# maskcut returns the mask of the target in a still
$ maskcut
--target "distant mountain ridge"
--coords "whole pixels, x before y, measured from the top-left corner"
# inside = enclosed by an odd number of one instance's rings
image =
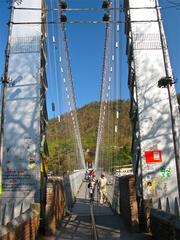
[[[51,170],[60,169],[58,168],[65,170],[70,167],[71,168],[75,163],[72,164],[73,160],[71,159],[71,164],[69,159],[74,157],[72,151],[73,147],[73,140],[68,136],[72,135],[73,130],[72,129],[71,122],[69,119],[70,115],[66,114],[62,115],[60,123],[55,119],[49,120],[48,133],[49,158],[49,167]],[[78,109],[77,112],[83,148],[85,152],[89,149],[90,155],[85,154],[85,159],[93,161],[95,156],[96,143],[97,139],[98,123],[99,123],[100,103],[98,102],[92,102]],[[119,118],[119,128],[118,135],[116,141],[118,146],[121,147],[121,156],[123,151],[123,146],[125,149],[125,155],[127,155],[125,161],[122,161],[122,164],[128,164],[130,161],[131,135],[131,130],[129,116],[129,100],[118,101],[118,108],[120,105]],[[110,130],[107,130],[105,135],[106,149],[108,148],[108,145],[112,144],[112,134],[114,131],[114,123],[116,117],[117,107],[117,102],[111,102],[108,107],[109,111],[106,115],[107,120],[106,121],[105,128]]]
[[[131,163],[131,126],[129,116],[129,104],[130,104],[128,100],[118,100],[118,107],[116,102],[111,102],[109,105],[109,110],[105,117],[106,119],[105,129],[110,129],[105,132],[104,140],[105,148],[104,154],[106,157],[105,161],[108,163],[110,160],[112,165],[120,165],[127,164]],[[69,136],[72,135],[73,131],[70,120],[69,119],[70,115],[66,113],[67,114],[62,115],[60,123],[55,119],[49,120],[48,132],[49,160],[49,169],[55,171],[58,169],[62,170],[73,169],[75,166],[75,153],[73,152],[75,148],[72,137]],[[86,161],[94,161],[95,155],[97,135],[99,119],[100,106],[100,102],[92,102],[78,109],[77,112],[83,148],[85,152],[89,151],[91,154],[85,154]],[[117,106],[119,111],[118,130],[116,138],[116,144],[112,143],[113,141],[114,127],[117,109]],[[112,152],[112,144],[114,144],[116,148],[116,153]],[[180,94],[177,94],[178,103],[180,104]],[[112,156],[112,159],[107,159]]]

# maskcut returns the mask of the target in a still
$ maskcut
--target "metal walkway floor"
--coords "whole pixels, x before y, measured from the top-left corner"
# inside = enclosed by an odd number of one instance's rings
[[[90,202],[88,196],[87,182],[83,182],[81,187],[77,196],[76,202],[72,210],[72,214],[64,219],[62,226],[57,235],[54,239],[59,240],[88,240],[92,239],[92,231],[91,233],[92,228],[91,224],[90,207]],[[114,214],[109,206],[100,206],[96,201],[94,204],[94,212],[95,218],[98,234],[99,240],[118,240],[116,239],[125,240],[144,240],[148,238],[143,234],[135,234],[129,233],[124,224],[120,216]]]

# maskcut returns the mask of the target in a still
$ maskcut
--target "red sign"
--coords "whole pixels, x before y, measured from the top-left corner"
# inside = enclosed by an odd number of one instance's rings
[[[153,150],[149,151],[145,151],[145,155],[146,163],[148,164],[153,163],[157,163],[162,162],[162,152],[159,150]]]

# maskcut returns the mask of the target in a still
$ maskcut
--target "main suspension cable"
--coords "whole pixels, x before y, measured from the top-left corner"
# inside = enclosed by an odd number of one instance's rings
[[[106,24],[105,35],[105,36],[104,55],[103,60],[102,77],[101,86],[100,104],[100,112],[98,130],[97,141],[96,145],[95,162],[95,168],[98,168],[100,164],[102,169],[103,162],[102,164],[102,159],[99,159],[100,152],[102,153],[102,150],[100,151],[100,144],[102,143],[102,139],[104,134],[103,135],[104,129],[104,124],[103,113],[105,109],[104,107],[107,102],[105,98],[105,93],[106,75],[107,60],[108,54],[108,39],[110,34],[109,33],[109,24]]]
[[[79,154],[79,159],[81,168],[85,168],[85,163],[82,145],[80,134],[79,125],[77,115],[76,102],[75,98],[73,82],[72,78],[72,74],[69,55],[69,50],[67,42],[67,38],[65,26],[63,25],[61,25],[62,42],[63,45],[65,50],[65,59],[67,70],[66,68],[67,74],[67,78],[69,90],[69,101],[70,113],[72,120],[75,136]],[[59,13],[61,13],[61,8],[60,11]]]

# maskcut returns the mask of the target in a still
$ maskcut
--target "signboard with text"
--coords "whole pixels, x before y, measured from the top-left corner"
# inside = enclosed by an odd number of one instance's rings
[[[3,191],[1,200],[5,202],[15,201],[16,202],[21,202],[28,199],[31,202],[35,201],[39,202],[40,198],[40,123],[40,94],[41,84],[40,80],[41,60],[41,24],[29,25],[20,24],[18,25],[12,25],[12,29],[10,37],[10,50],[8,76],[12,84],[8,84],[7,89],[7,93],[4,124],[3,154],[2,167],[2,191]],[[20,4],[14,3],[16,8],[11,9],[13,12],[11,21],[16,22],[41,22],[41,10],[42,0],[23,0]],[[28,15],[26,8],[35,8],[40,10],[32,11],[28,10]]]

